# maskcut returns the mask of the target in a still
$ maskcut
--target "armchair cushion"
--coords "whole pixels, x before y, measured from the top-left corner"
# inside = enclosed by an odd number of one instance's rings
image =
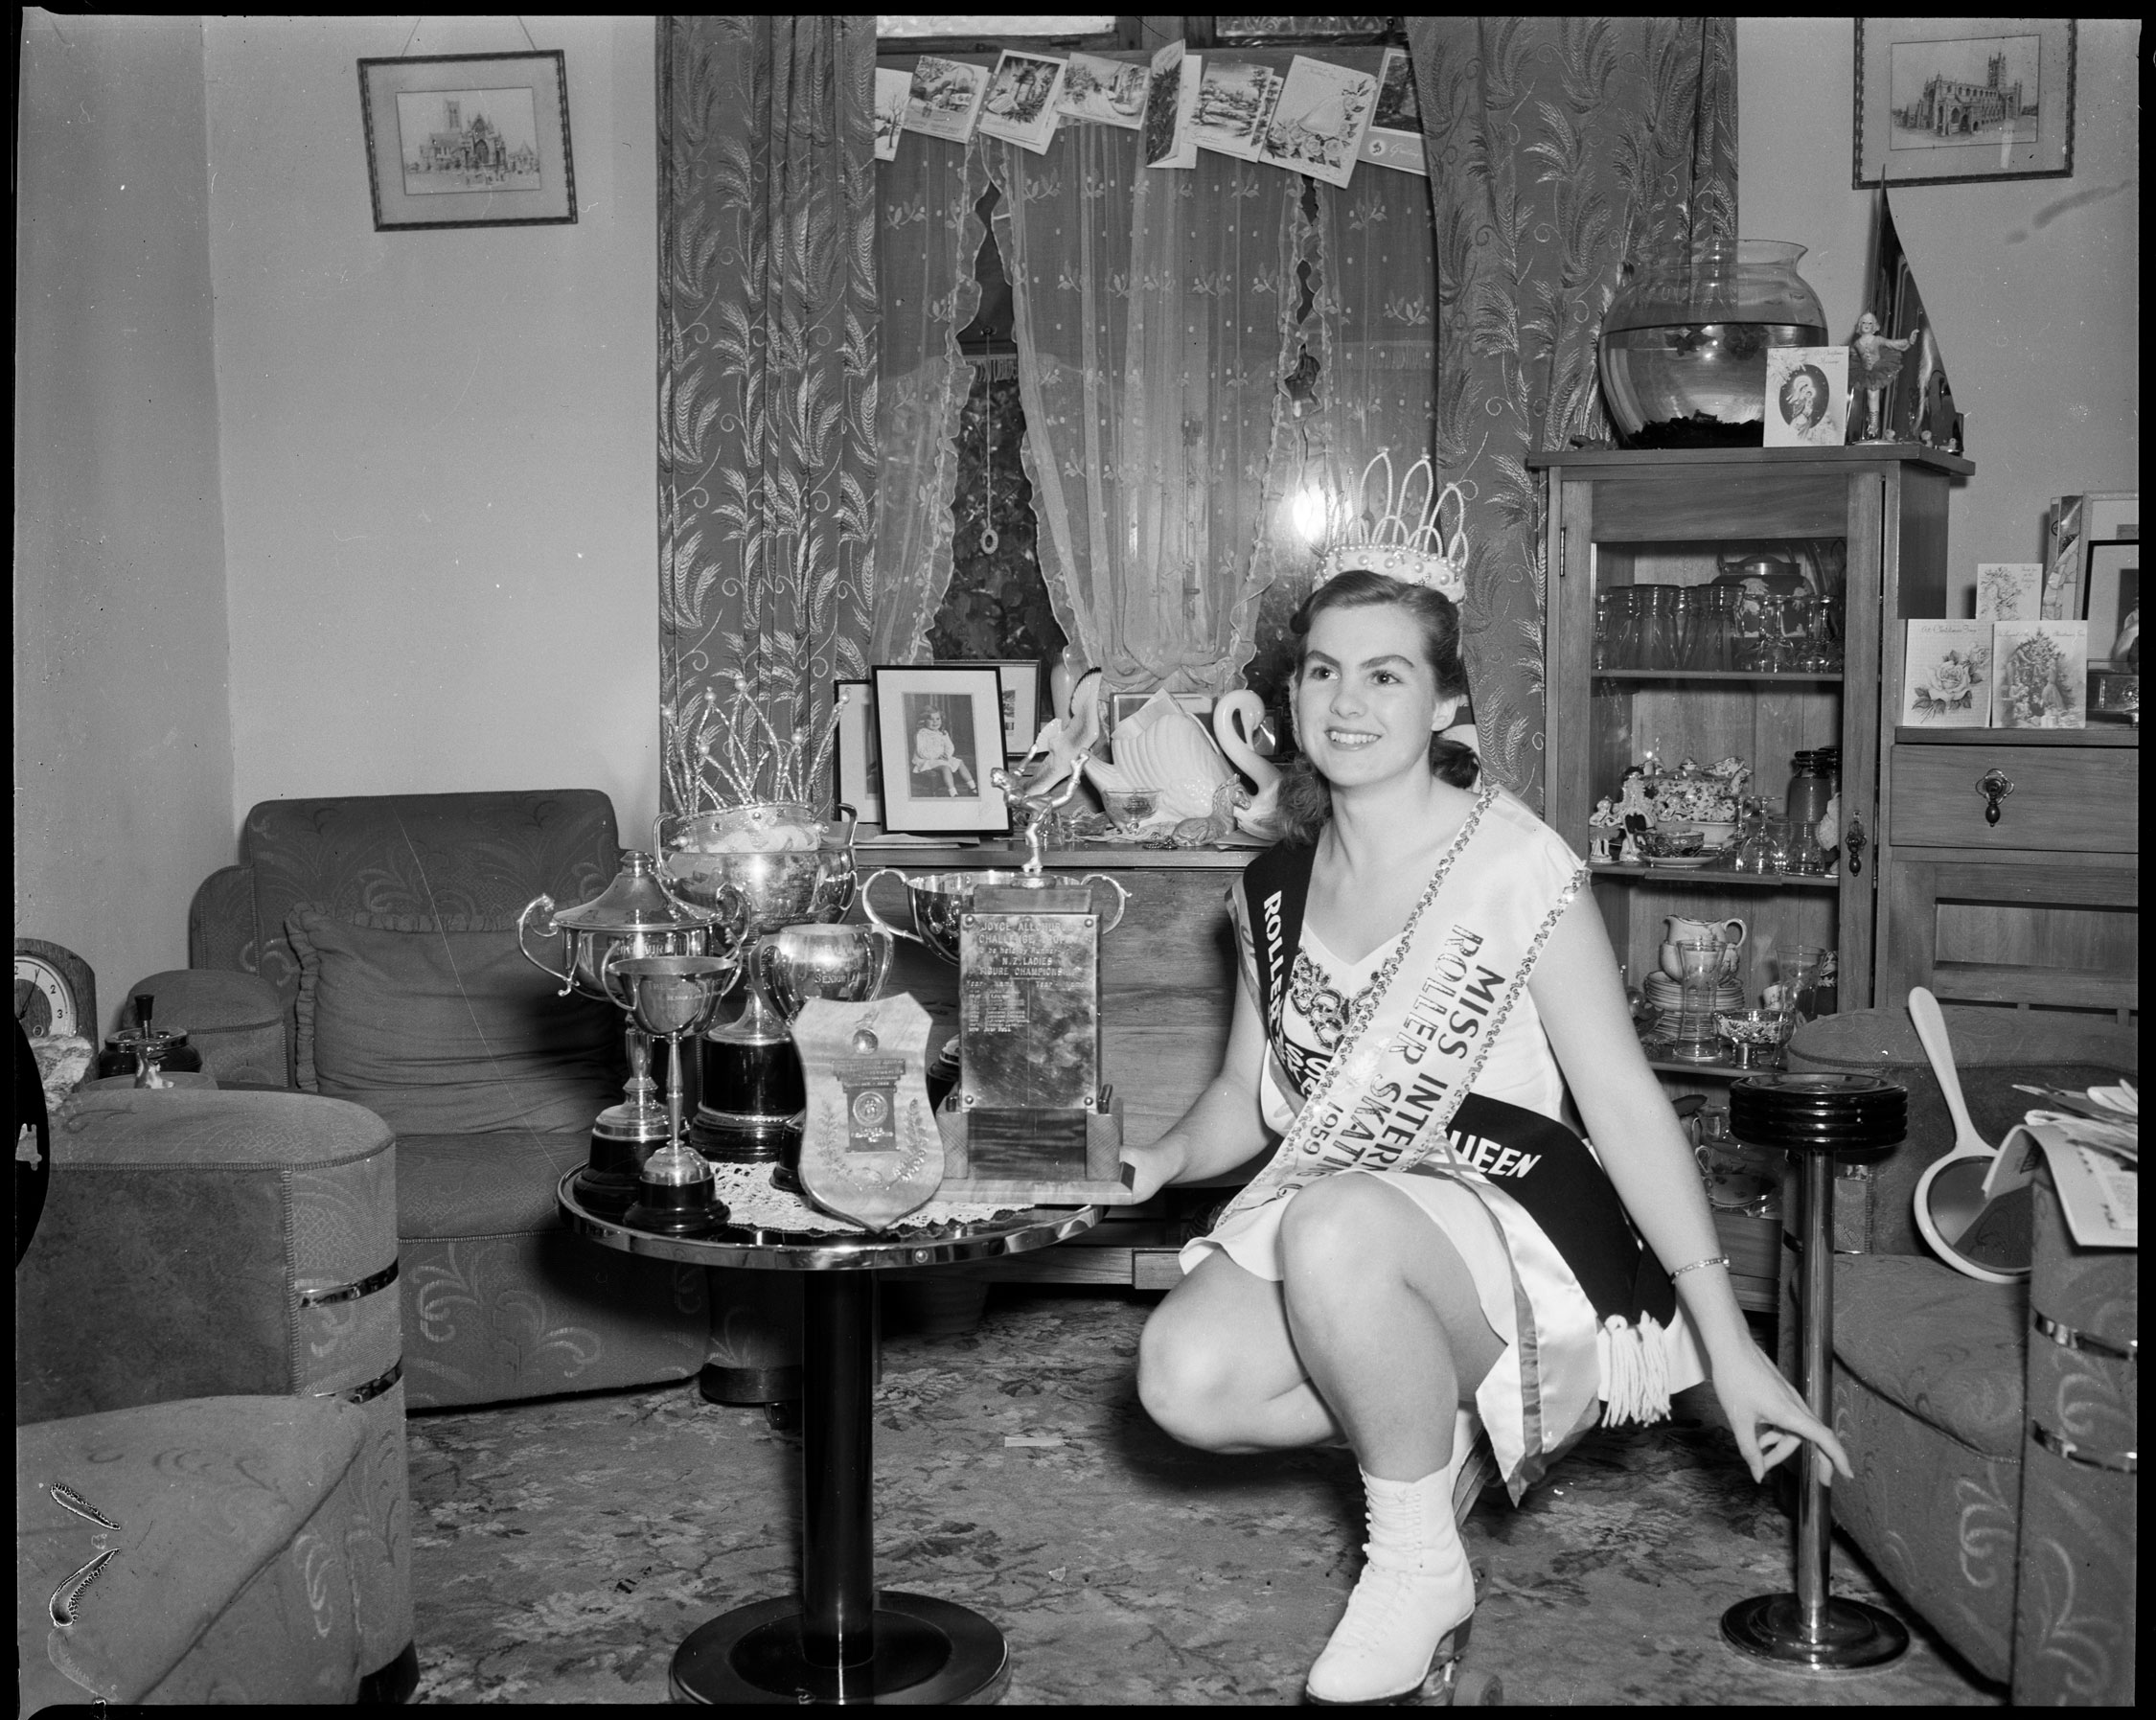
[[[2027,1350],[2027,1286],[1977,1283],[1933,1261],[1899,1255],[1854,1255],[1836,1260],[1835,1360],[1869,1389],[1913,1417],[1988,1456],[2018,1460],[2024,1433],[2023,1374]]]
[[[302,1089],[365,1105],[401,1135],[471,1135],[512,1130],[561,1133],[588,1131],[593,1115],[618,1095],[619,1017],[610,1008],[579,997],[559,998],[556,985],[519,953],[514,928],[375,915],[341,918],[303,906],[287,916],[287,932],[302,969],[297,1016],[297,1073]]]

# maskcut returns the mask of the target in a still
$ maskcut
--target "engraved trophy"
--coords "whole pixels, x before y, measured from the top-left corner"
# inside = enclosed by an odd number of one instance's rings
[[[946,1144],[945,1198],[1128,1203],[1119,1177],[1120,1122],[1100,1077],[1099,943],[1121,920],[1130,897],[1117,880],[1098,872],[1074,880],[1044,872],[1036,850],[1023,869],[929,874],[912,879],[884,867],[862,883],[862,908],[875,926],[924,946],[960,968],[960,1029],[929,1070],[930,1095],[952,1090],[936,1113]],[[912,928],[891,925],[879,914],[870,891],[887,872],[907,890]],[[1097,911],[1093,887],[1097,883],[1116,894],[1112,915]]]
[[[787,927],[765,936],[755,948],[752,978],[791,1029],[808,1002],[817,999],[845,1002],[865,1002],[877,998],[888,975],[895,947],[891,934],[881,929],[849,925],[810,923]],[[770,1175],[774,1186],[799,1192],[798,1164],[801,1137],[797,1130],[782,1141],[780,1157]]]
[[[741,972],[738,952],[722,957],[689,955],[624,958],[618,950],[608,955],[602,970],[610,991],[618,986],[627,998],[634,1023],[646,1034],[668,1041],[669,1069],[666,1145],[649,1156],[641,1170],[635,1197],[622,1217],[626,1225],[672,1235],[691,1234],[725,1222],[728,1209],[717,1200],[711,1165],[690,1147],[683,1130],[684,1085],[680,1047],[683,1037],[702,1030]]]
[[[751,945],[790,926],[842,920],[855,896],[854,811],[841,805],[835,818],[823,819],[803,804],[773,802],[663,815],[657,821],[660,882],[674,898],[703,908],[734,892],[745,906],[743,937]],[[733,1020],[707,1029],[700,1038],[702,1088],[690,1136],[704,1156],[725,1162],[769,1162],[781,1159],[795,1143],[805,1100],[800,1065],[786,1019],[772,999],[751,950],[745,1006]]]
[[[737,891],[714,891],[703,906],[677,902],[661,886],[651,856],[628,850],[618,875],[604,892],[586,904],[562,911],[546,894],[528,904],[518,919],[518,946],[528,961],[562,983],[561,997],[573,993],[616,1005],[626,1013],[625,1039],[631,1074],[622,1102],[605,1109],[594,1121],[588,1164],[576,1182],[578,1198],[597,1211],[617,1211],[634,1197],[644,1160],[668,1135],[667,1113],[651,1075],[651,1041],[635,1021],[632,1000],[607,970],[610,958],[730,955],[742,934],[744,905]],[[565,965],[556,968],[535,953],[527,938],[540,916],[539,936],[565,939]]]

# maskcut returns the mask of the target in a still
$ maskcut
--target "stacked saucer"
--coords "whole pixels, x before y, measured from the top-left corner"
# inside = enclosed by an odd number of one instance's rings
[[[1682,986],[1656,970],[1648,974],[1643,980],[1642,989],[1649,1009],[1663,1018],[1674,1017],[1680,1010],[1682,1002]],[[1747,1006],[1742,988],[1733,976],[1725,975],[1719,983],[1712,1007],[1718,1011],[1735,1011]]]

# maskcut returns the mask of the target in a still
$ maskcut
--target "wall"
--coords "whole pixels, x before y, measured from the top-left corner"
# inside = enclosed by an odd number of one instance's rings
[[[2139,489],[2139,24],[2131,20],[2079,20],[2072,177],[1915,187],[1894,193],[1895,220],[1940,343],[1978,473],[1952,495],[1949,522],[1949,613],[1971,615],[1977,562],[2042,560],[2046,507],[2061,493]],[[1846,339],[1858,315],[1874,193],[1850,189],[1854,49],[1851,18],[1739,18],[1738,25],[1740,231],[1747,238],[1793,240],[1811,248],[1800,269],[1823,298],[1833,337]]]
[[[31,13],[24,17],[18,126],[15,669],[15,924],[18,933],[62,943],[92,964],[107,1026],[132,981],[185,962],[186,908],[195,882],[232,858],[232,749],[227,699],[227,625],[207,212],[202,30],[196,18]]]
[[[231,827],[256,800],[278,796],[587,785],[608,791],[633,847],[656,812],[655,230],[653,20],[531,17],[537,47],[565,51],[579,217],[572,226],[377,233],[373,224],[355,61],[362,57],[529,50],[512,18],[409,20],[213,18],[206,23],[210,196],[233,661]]]

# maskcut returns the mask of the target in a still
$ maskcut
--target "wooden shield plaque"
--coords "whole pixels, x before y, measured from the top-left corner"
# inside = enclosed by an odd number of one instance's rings
[[[924,1065],[930,1019],[914,998],[902,994],[864,1002],[808,1001],[792,1024],[792,1037],[804,1066],[807,1103],[798,1174],[803,1193],[818,1207],[874,1229],[886,1227],[934,1197],[945,1173],[944,1146],[927,1097]]]

